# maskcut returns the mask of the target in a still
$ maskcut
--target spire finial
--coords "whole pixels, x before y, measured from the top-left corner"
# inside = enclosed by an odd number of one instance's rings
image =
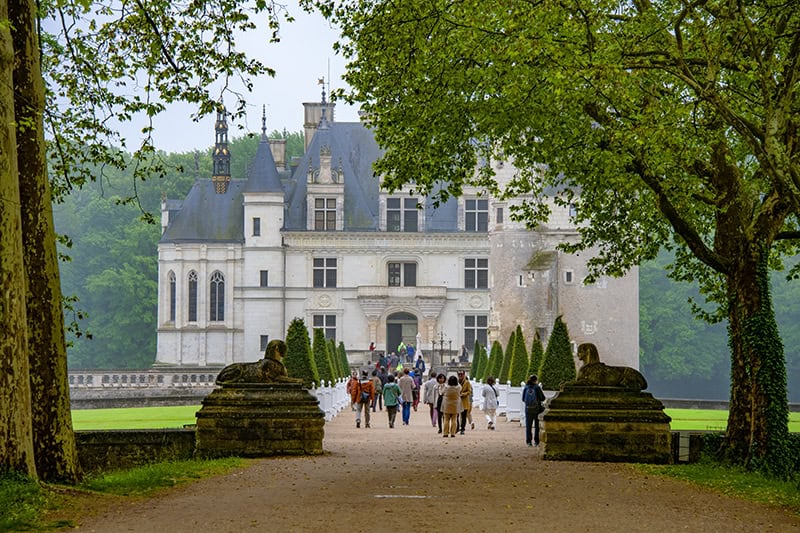
[[[326,111],[327,109],[326,100],[325,77],[319,79],[317,84],[322,85],[321,102],[321,122],[327,122]]]
[[[266,105],[263,105],[262,112],[262,139],[267,139],[266,128]]]

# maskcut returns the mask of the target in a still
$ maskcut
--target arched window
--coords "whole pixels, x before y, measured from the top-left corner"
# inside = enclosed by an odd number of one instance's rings
[[[174,272],[170,271],[168,276],[169,278],[169,321],[174,323],[176,319],[176,276]]]
[[[197,291],[198,277],[196,271],[190,271],[188,278],[189,283],[188,286],[188,322],[197,322]]]
[[[221,272],[216,271],[211,275],[210,286],[210,321],[224,321],[224,290],[225,288],[224,277]]]

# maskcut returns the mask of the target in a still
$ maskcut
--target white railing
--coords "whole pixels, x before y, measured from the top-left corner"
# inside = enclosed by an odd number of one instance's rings
[[[346,391],[346,384],[345,380],[341,379],[335,382],[323,382],[322,386],[318,387],[313,387],[310,391],[319,401],[319,407],[325,414],[325,421],[331,421],[345,406],[349,405],[350,401],[349,396]]]

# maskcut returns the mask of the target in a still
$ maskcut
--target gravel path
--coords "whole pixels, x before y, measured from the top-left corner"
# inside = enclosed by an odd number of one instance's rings
[[[681,482],[644,475],[628,465],[616,464],[542,461],[541,449],[524,446],[524,428],[500,418],[497,431],[487,431],[481,411],[474,410],[476,429],[446,440],[436,433],[421,405],[419,412],[413,412],[410,426],[399,425],[389,430],[385,412],[375,413],[370,428],[355,429],[352,413],[347,409],[325,426],[324,456],[264,459],[225,476],[203,480],[168,491],[157,497],[117,506],[82,521],[80,531],[109,532],[220,533],[250,531],[351,533],[392,531],[529,532],[542,528],[550,532],[642,532],[665,531],[705,532],[800,532],[800,517],[778,509],[722,496]]]

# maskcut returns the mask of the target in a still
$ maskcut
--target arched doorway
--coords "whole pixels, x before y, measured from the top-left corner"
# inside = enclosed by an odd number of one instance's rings
[[[416,337],[418,330],[418,324],[417,317],[410,313],[404,312],[392,313],[387,317],[386,324],[387,354],[393,351],[397,351],[397,347],[401,341],[407,345],[416,343]]]

